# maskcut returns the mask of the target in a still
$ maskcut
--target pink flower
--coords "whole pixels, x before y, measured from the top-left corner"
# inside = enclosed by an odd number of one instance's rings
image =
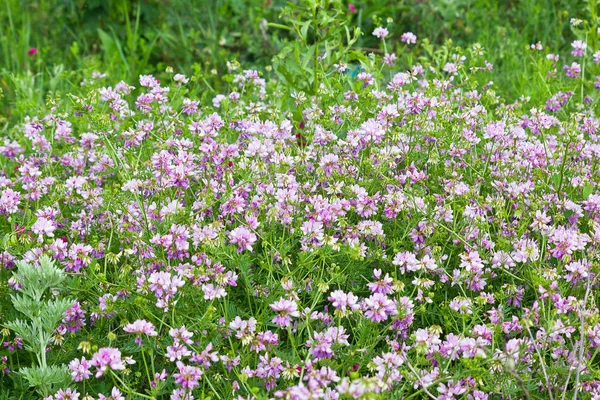
[[[175,341],[172,346],[168,346],[165,356],[172,362],[176,360],[180,360],[184,357],[190,356],[192,353],[185,345]]]
[[[125,400],[125,398],[122,394],[117,387],[113,387],[111,393],[112,394],[108,397],[102,394],[99,394],[98,400]]]
[[[580,78],[581,68],[580,64],[574,62],[569,66],[570,65],[565,65],[564,67],[566,75],[571,78]]]
[[[30,49],[27,54],[30,56],[31,56],[35,55],[38,51],[37,48],[34,47]]]
[[[169,331],[169,335],[174,338],[175,343],[183,342],[187,344],[192,344],[193,342],[191,339],[192,335],[193,337],[193,332],[188,331],[185,327],[186,326],[183,326],[179,328],[171,328]]]
[[[210,368],[211,363],[215,363],[219,361],[218,353],[216,351],[212,351],[213,349],[213,344],[209,343],[206,347],[204,351],[199,354],[194,354],[189,360],[205,368]]]
[[[332,303],[333,307],[343,313],[355,311],[359,309],[358,301],[358,297],[353,294],[352,292],[346,293],[341,290],[333,291],[327,299]]]
[[[96,378],[101,377],[108,369],[115,370],[125,370],[125,363],[136,363],[132,360],[121,360],[121,353],[118,349],[114,348],[100,348],[93,356],[90,365],[97,368]]]
[[[80,394],[75,390],[73,390],[69,388],[65,389],[67,390],[60,389],[53,395],[55,396],[49,396],[44,400],[79,400]]]
[[[140,75],[139,80],[141,86],[152,88],[156,87],[160,85],[159,81],[151,75]]]
[[[56,229],[53,222],[46,218],[42,217],[37,219],[37,220],[32,227],[32,231],[38,235],[38,241],[42,241],[44,235],[50,237],[54,237],[53,233]]]
[[[571,45],[573,48],[572,55],[579,57],[583,56],[587,47],[586,43],[580,40],[576,40],[571,43]]]
[[[357,11],[357,9],[355,5],[351,3],[349,4],[348,5],[348,10],[350,14],[355,14]]]
[[[457,297],[452,300],[449,304],[449,308],[453,310],[462,314],[467,313],[467,314],[471,314],[473,313],[471,308],[472,306],[472,300],[467,298],[463,298]]]
[[[349,344],[348,340],[349,335],[345,333],[345,328],[341,326],[337,327],[330,327],[324,332],[314,332],[313,339],[306,342],[307,347],[311,348],[311,355],[317,359],[331,358],[334,354],[333,347],[334,344],[348,346]]]
[[[68,332],[76,332],[80,330],[85,324],[85,319],[86,311],[81,308],[80,304],[77,300],[74,305],[65,311],[63,321]]]
[[[175,389],[172,393],[170,397],[170,400],[194,400],[194,398],[192,394],[188,391],[184,389]]]
[[[204,293],[204,298],[207,300],[211,300],[224,297],[228,294],[227,293],[223,287],[213,285],[212,283],[208,283],[210,284],[206,284],[202,285],[202,289]]]
[[[249,229],[243,226],[240,226],[229,232],[230,243],[238,245],[238,254],[245,250],[252,252],[252,245],[256,242],[257,238]]]
[[[182,74],[175,74],[173,78],[173,80],[180,83],[181,84],[186,84],[189,82],[189,78]]]
[[[408,44],[416,44],[417,38],[417,36],[411,32],[405,32],[407,33],[403,33],[401,37],[401,41]]]
[[[309,220],[302,223],[301,230],[304,235],[301,240],[303,249],[312,246],[317,247],[321,246],[324,238],[323,223],[319,221]]]
[[[278,312],[279,314],[273,318],[272,322],[276,324],[281,327],[289,327],[291,324],[291,317],[299,317],[298,306],[295,302],[282,298],[279,299],[279,300],[269,306],[274,310]]]
[[[457,73],[458,69],[456,63],[454,63],[448,62],[450,63],[446,63],[443,68],[443,71],[451,74],[454,75]]]
[[[385,39],[389,34],[388,28],[378,27],[371,33],[378,38],[381,39]]]
[[[71,371],[71,377],[73,381],[78,382],[84,380],[89,379],[92,373],[89,370],[91,366],[90,361],[85,359],[85,357],[82,357],[81,360],[77,359],[72,360],[69,364],[68,367]]]
[[[179,385],[184,389],[192,389],[199,385],[198,381],[203,374],[202,370],[196,367],[184,365],[181,361],[178,361],[176,365],[177,365],[179,372],[172,375],[175,379],[175,383]]]
[[[392,66],[393,66],[397,58],[398,57],[394,54],[393,53],[391,54],[386,53],[382,61],[383,63],[384,64],[391,67]]]
[[[9,188],[7,188],[0,192],[0,214],[9,214],[16,213],[19,209],[18,207],[21,200],[21,194]]]
[[[368,298],[364,299],[363,304],[363,308],[365,312],[365,316],[375,322],[381,322],[386,320],[390,316],[398,314],[395,301],[390,299],[385,295],[381,293],[375,293]]]
[[[374,269],[374,276],[378,281],[367,284],[369,290],[373,293],[380,293],[385,295],[394,292],[393,283],[393,279],[387,273],[384,278],[380,279],[382,271],[378,269]]]
[[[145,334],[149,336],[157,336],[157,333],[153,324],[147,321],[143,320],[136,320],[136,321],[125,326],[123,329],[125,332],[130,333]]]
[[[165,313],[168,309],[169,305],[173,300],[175,295],[180,287],[184,286],[185,282],[180,276],[176,275],[172,276],[169,272],[153,272],[148,279],[149,284],[149,288],[155,295],[157,299],[156,306],[165,310]]]
[[[284,369],[282,365],[284,361],[277,357],[272,357],[270,360],[268,353],[263,356],[259,356],[260,362],[257,367],[255,371],[252,371],[250,375],[260,378],[265,381],[265,385],[267,390],[271,390],[275,387],[276,379],[279,378],[280,374]]]

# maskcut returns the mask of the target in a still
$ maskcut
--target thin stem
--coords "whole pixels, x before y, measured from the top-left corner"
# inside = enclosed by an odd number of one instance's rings
[[[548,391],[550,400],[553,400],[553,395],[550,387],[550,383],[543,359],[539,350],[539,348],[535,342],[534,338],[528,325],[526,325],[526,328],[531,339],[539,359],[541,368],[543,373],[546,384]]]
[[[421,378],[418,373],[411,364],[405,354],[405,362],[407,366],[413,375],[414,375],[421,386],[423,391],[431,398],[435,400],[438,398],[435,396],[430,392],[429,392]]]
[[[148,367],[144,351],[144,350],[143,346],[141,349],[142,357],[149,385],[150,385],[150,388],[152,388],[152,381]]]
[[[573,399],[577,400],[577,394],[579,389],[580,379],[581,369],[582,371],[581,365],[583,362],[583,358],[585,339],[585,329],[584,322],[585,324],[584,313],[590,291],[591,285],[591,278],[589,274],[588,274],[586,286],[586,291],[584,296],[582,309],[580,312],[580,338],[579,347],[578,362],[576,370],[576,374],[574,391],[574,395]]]
[[[143,398],[154,400],[156,399],[155,397],[146,395],[135,391],[128,386],[111,368],[111,374],[112,378],[118,382],[124,389],[124,390],[130,394],[134,394]]]

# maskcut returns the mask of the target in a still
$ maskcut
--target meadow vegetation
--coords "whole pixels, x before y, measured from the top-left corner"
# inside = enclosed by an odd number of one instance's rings
[[[600,64],[599,23],[595,1],[343,1],[339,0],[176,2],[6,1],[0,15],[0,399],[444,399],[600,399],[600,318],[598,307],[600,260],[600,131]]]

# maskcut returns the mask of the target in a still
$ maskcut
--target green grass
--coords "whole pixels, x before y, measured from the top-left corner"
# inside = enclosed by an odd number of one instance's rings
[[[0,86],[5,94],[0,106],[0,114],[9,122],[21,118],[29,111],[44,106],[48,94],[65,93],[77,87],[81,78],[93,70],[105,72],[114,80],[122,79],[131,82],[141,73],[160,74],[169,66],[184,73],[199,72],[208,85],[217,91],[223,86],[220,77],[227,72],[227,61],[238,60],[244,68],[264,68],[291,38],[288,31],[267,26],[267,22],[286,24],[278,17],[286,2],[281,0],[183,0],[167,2],[156,0],[140,1],[118,0],[43,0],[37,1],[3,0],[0,9]],[[545,47],[554,51],[564,50],[575,37],[569,23],[571,18],[597,17],[595,1],[579,0],[444,0],[436,1],[360,0],[352,2],[358,11],[347,16],[348,25],[359,27],[363,34],[356,46],[367,49],[377,48],[377,40],[370,34],[378,23],[388,24],[399,52],[401,45],[399,38],[403,32],[412,31],[422,40],[426,38],[438,45],[452,38],[455,45],[467,46],[477,42],[485,48],[488,59],[495,66],[494,79],[496,93],[510,102],[523,95],[536,96],[546,95],[544,86],[524,49],[540,40]],[[30,56],[27,52],[35,46],[37,54]],[[590,38],[589,43],[594,46],[597,38]],[[302,0],[294,0],[296,4],[302,5]]]

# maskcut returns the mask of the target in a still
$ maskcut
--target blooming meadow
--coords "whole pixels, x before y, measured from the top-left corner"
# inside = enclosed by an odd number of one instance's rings
[[[353,36],[349,29],[307,40],[306,21],[292,21],[301,40],[286,51],[295,60],[274,59],[273,73],[247,69],[232,61],[223,77],[228,90],[210,95],[194,90],[199,79],[170,71],[170,81],[142,74],[136,82],[115,82],[101,71],[88,76],[66,104],[49,99],[49,112],[32,113],[1,140],[0,149],[0,316],[0,398],[88,399],[535,399],[600,399],[600,316],[598,312],[600,245],[600,121],[596,116],[599,105],[600,50],[581,37],[566,54],[552,54],[539,42],[523,52],[535,65],[548,96],[539,104],[525,97],[507,104],[493,92],[494,67],[478,43],[464,50],[449,43],[439,48],[409,32],[395,38],[383,23],[370,34],[381,40],[380,52],[352,50]],[[403,54],[387,52],[392,40],[402,43]],[[331,24],[324,16],[312,24]]]

